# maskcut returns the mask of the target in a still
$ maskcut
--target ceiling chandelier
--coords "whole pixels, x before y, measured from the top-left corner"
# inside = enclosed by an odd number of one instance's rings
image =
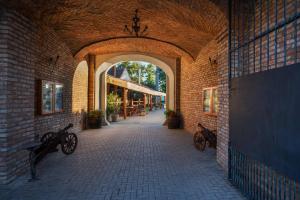
[[[148,27],[146,24],[143,30],[141,31],[140,17],[138,15],[138,9],[136,9],[135,12],[135,14],[133,18],[132,19],[132,24],[130,29],[127,24],[126,26],[125,24],[124,31],[124,32],[128,32],[131,35],[135,35],[135,37],[142,37],[146,35],[147,33]]]

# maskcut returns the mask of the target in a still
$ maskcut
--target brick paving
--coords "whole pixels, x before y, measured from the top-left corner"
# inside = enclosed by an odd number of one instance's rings
[[[169,130],[161,125],[163,118],[161,111],[155,111],[145,117],[134,117],[129,119],[98,130],[88,130],[79,134],[79,145],[75,153],[69,156],[64,155],[60,152],[50,155],[38,165],[38,173],[40,180],[35,182],[27,182],[28,176],[20,178],[12,184],[0,187],[0,200],[9,200],[78,200],[96,199],[101,200],[128,200],[133,199],[144,200],[188,200],[199,199],[204,200],[223,199],[243,199],[240,193],[229,184],[224,173],[215,160],[215,151],[211,149],[204,152],[199,152],[193,147],[191,135],[182,130]]]

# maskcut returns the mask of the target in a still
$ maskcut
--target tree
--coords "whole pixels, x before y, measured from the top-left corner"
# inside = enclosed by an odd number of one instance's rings
[[[156,77],[156,67],[154,65],[150,64],[148,64],[145,68],[144,66],[144,71],[143,75],[144,75],[143,85],[144,85],[150,88],[155,89],[156,89],[155,79]]]
[[[161,92],[166,92],[166,76],[164,72],[159,68],[150,63],[146,64],[142,62],[126,61],[128,62],[123,62],[118,64],[117,67],[122,67],[126,68],[132,81],[138,83],[139,81],[139,74],[141,80],[140,84],[141,84],[148,87],[152,89],[156,89],[156,75],[158,74],[159,76],[159,88]],[[157,72],[158,69],[158,73]]]
[[[159,91],[166,93],[166,75],[164,71],[159,68],[157,68],[159,77]]]
[[[122,67],[126,68],[132,81],[138,83],[139,77],[139,69],[143,67],[139,62],[135,62],[125,61],[127,62],[123,62],[117,65],[117,67]]]

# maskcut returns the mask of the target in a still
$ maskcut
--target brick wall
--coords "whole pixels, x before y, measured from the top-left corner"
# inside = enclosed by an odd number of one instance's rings
[[[35,133],[42,134],[48,131],[54,131],[65,126],[69,123],[75,121],[74,125],[78,125],[75,129],[79,130],[79,124],[78,117],[81,115],[79,114],[72,113],[72,99],[73,79],[76,67],[77,66],[69,49],[62,40],[60,40],[54,31],[48,29],[43,31],[39,30],[38,37],[43,41],[37,41],[37,51],[33,53],[35,53],[36,60],[34,65],[35,69],[34,78],[39,79],[53,81],[58,82],[64,84],[63,100],[64,112],[62,113],[46,116],[41,116],[39,115],[35,116]],[[56,64],[57,65],[49,64],[49,59],[52,58],[55,60],[58,54],[59,58]]]
[[[229,71],[228,64],[228,37],[227,28],[221,32],[217,38],[217,42],[218,58],[217,56],[218,64],[218,88],[219,110],[217,124],[218,136],[217,141],[218,139],[217,146],[217,161],[222,167],[226,172],[228,169],[228,153],[229,131],[229,92],[228,81],[229,83],[228,75]]]
[[[8,56],[7,52],[8,42],[6,39],[8,36],[8,31],[5,27],[7,22],[4,19],[7,17],[3,10],[0,10],[0,70],[0,124],[0,182],[2,182],[6,179],[6,175],[5,173],[7,169],[7,166],[5,162],[6,161],[7,153],[6,149],[7,145],[7,131],[8,127],[7,122],[7,99],[8,93],[7,88],[8,80],[7,82],[8,66]]]
[[[88,100],[87,96],[88,90],[88,66],[86,61],[81,61],[76,69],[73,79],[73,87],[72,92],[73,90],[72,97],[72,112],[75,113],[79,113],[82,111],[87,111],[87,104]]]
[[[286,20],[294,17],[296,10],[299,14],[299,7],[300,3],[294,0],[280,1],[271,0],[269,1],[261,1],[261,7],[257,1],[254,10],[253,1],[240,2],[239,4],[247,4],[243,6],[235,7],[243,10],[235,12],[235,22],[232,28],[233,29],[232,36],[232,49],[237,49],[232,54],[232,77],[238,77],[286,66],[300,62],[300,45],[299,41],[300,35],[300,20],[296,20],[285,26],[277,27],[276,31],[273,29],[276,24],[283,24],[285,20],[284,13],[284,8],[286,8]],[[267,32],[263,36],[258,38],[238,49],[236,48],[252,39],[254,34],[258,36],[263,32]],[[242,19],[248,23],[247,27],[243,23],[237,24],[238,20],[242,23]],[[268,34],[268,30],[272,30]],[[254,11],[255,13],[255,21],[254,18]],[[277,8],[277,14],[276,11],[276,6]]]
[[[202,49],[194,63],[190,64],[183,60],[183,65],[181,75],[181,111],[183,115],[184,124],[184,128],[193,134],[196,131],[198,122],[202,122],[204,126],[217,131],[218,142],[217,145],[217,161],[222,167],[227,172],[228,152],[229,128],[229,101],[228,78],[228,41],[227,30],[224,30],[216,39],[210,42]],[[213,87],[218,85],[219,112],[217,117],[208,115],[203,113],[202,98],[203,100],[202,92],[203,88],[209,87]],[[217,65],[211,65],[209,61],[209,57],[217,60]]]
[[[25,165],[25,159],[26,153],[19,148],[27,141],[31,139],[34,132],[34,79],[34,66],[33,68],[34,59],[32,58],[33,50],[31,46],[27,41],[35,40],[32,34],[32,24],[21,16],[17,16],[15,13],[3,11],[1,18],[1,23],[2,41],[6,44],[0,47],[4,49],[1,53],[1,57],[5,57],[1,61],[4,66],[4,76],[6,108],[2,111],[6,112],[5,119],[5,132],[1,135],[5,141],[1,143],[1,163],[0,182],[2,183],[9,182],[24,171],[21,167]]]
[[[176,58],[175,76],[175,110],[176,112],[180,112],[181,111],[180,106],[181,92],[180,94],[181,88],[181,73],[182,67],[181,58]]]
[[[0,77],[1,81],[0,88],[1,93],[0,98],[0,184],[9,182],[13,180],[18,176],[28,170],[27,163],[28,153],[22,149],[22,146],[33,139],[35,134],[42,134],[47,131],[56,130],[71,122],[75,123],[75,131],[79,130],[80,114],[76,115],[72,113],[72,87],[73,77],[76,67],[71,53],[67,47],[57,36],[54,31],[45,28],[41,29],[26,18],[14,11],[6,10],[2,10],[0,16],[0,62],[1,68]],[[43,79],[51,81],[57,81],[64,84],[64,113],[46,116],[35,116],[35,79]],[[58,54],[60,57],[55,67],[49,67],[49,58],[55,58]]]
[[[198,122],[201,122],[206,127],[210,129],[217,129],[217,117],[208,115],[203,113],[202,96],[202,92],[203,88],[218,86],[218,67],[210,65],[209,57],[216,58],[217,52],[217,44],[215,40],[212,40],[202,49],[197,58],[195,62],[190,64],[184,60],[182,60],[181,77],[181,98],[180,102],[181,112],[183,116],[183,120],[184,128],[193,134],[196,130]]]

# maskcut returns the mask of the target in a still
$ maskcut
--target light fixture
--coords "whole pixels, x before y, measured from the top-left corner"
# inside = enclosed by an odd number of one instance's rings
[[[125,25],[124,30],[124,32],[128,32],[130,35],[134,35],[133,34],[137,37],[142,37],[146,35],[148,28],[148,27],[146,24],[145,26],[143,30],[144,31],[141,31],[140,18],[138,15],[138,9],[136,9],[135,12],[135,14],[133,18],[132,17],[132,22],[131,29],[129,29],[128,25]]]
[[[49,62],[49,67],[52,67],[51,72],[52,73],[53,73],[58,61],[60,57],[61,56],[57,55],[56,58],[50,57]]]
[[[211,59],[213,58],[209,57],[209,62],[212,67],[214,66],[218,66],[216,65],[218,64],[216,59]]]

